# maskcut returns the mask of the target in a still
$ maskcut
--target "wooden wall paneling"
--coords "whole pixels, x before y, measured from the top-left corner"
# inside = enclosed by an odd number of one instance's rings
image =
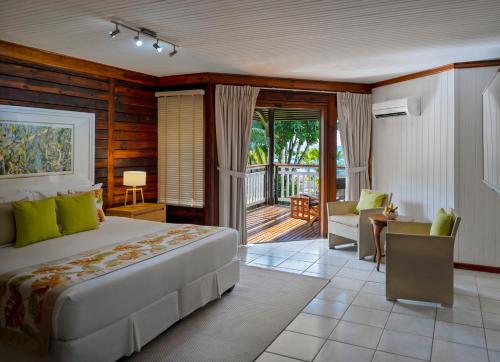
[[[126,186],[123,186],[123,172],[129,170],[147,171],[147,184],[143,188],[146,201],[157,202],[157,110],[155,92],[155,88],[147,85],[132,83],[121,80],[116,80],[113,94],[114,104],[113,136],[111,142],[114,166],[113,197],[114,204],[121,204],[124,200]]]
[[[13,58],[35,63],[42,64],[63,70],[69,70],[106,77],[144,84],[154,86],[158,84],[158,78],[153,76],[103,64],[54,53],[38,49],[0,40],[0,56]]]
[[[26,60],[15,59],[0,55],[0,104],[30,107],[44,108],[95,113],[95,183],[103,183],[105,203],[108,198],[108,155],[109,115],[108,102],[110,90],[110,78],[88,74],[71,70],[60,69],[30,62]]]
[[[114,103],[115,83],[114,79],[110,79],[109,83],[108,100],[108,128],[107,141],[107,160],[108,164],[107,173],[107,179],[109,180],[109,184],[107,186],[107,207],[112,207],[114,204],[114,150],[113,146],[114,118],[115,110]]]

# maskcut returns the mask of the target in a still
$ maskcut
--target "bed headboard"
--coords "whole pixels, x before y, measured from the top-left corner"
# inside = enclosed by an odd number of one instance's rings
[[[11,194],[19,190],[33,190],[42,191],[63,190],[78,185],[94,183],[94,140],[95,118],[94,113],[88,113],[36,108],[0,105],[0,197]]]

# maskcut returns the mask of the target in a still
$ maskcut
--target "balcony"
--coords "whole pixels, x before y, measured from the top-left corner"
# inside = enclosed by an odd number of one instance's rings
[[[290,198],[297,194],[305,194],[319,196],[319,165],[304,165],[274,164],[273,166],[267,165],[256,165],[248,166],[245,185],[246,189],[247,227],[248,243],[255,243],[279,241],[305,240],[319,238],[319,222],[315,222],[311,225],[305,220],[290,218]],[[340,168],[337,172],[337,199],[343,198],[345,185],[345,172]]]

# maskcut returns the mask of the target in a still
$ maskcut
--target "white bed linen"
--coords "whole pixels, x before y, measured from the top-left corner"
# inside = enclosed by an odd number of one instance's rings
[[[226,229],[225,230],[169,252],[116,271],[78,284],[64,291],[58,299],[53,317],[52,339],[66,341],[86,336],[131,314],[208,273],[212,272],[231,262],[237,255],[238,236],[236,230]],[[7,247],[0,249],[0,273],[27,266],[50,261],[161,230],[172,225],[141,220],[113,217],[108,217],[99,229],[45,241],[22,248]]]

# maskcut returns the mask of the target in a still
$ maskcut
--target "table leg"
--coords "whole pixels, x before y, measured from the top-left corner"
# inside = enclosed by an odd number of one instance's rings
[[[380,271],[381,254],[380,237],[381,232],[383,228],[383,226],[377,224],[373,224],[373,233],[375,245],[375,257],[377,265],[376,267],[377,271]]]

